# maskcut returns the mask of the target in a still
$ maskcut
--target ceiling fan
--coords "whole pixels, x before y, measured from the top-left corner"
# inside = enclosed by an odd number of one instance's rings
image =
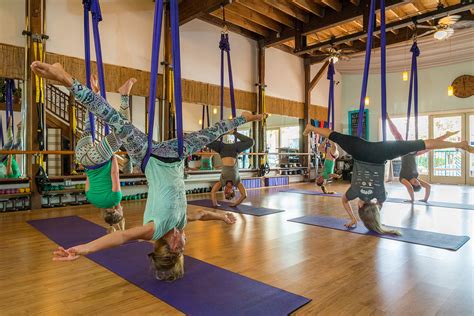
[[[323,50],[323,54],[318,55],[321,56],[327,56],[327,59],[332,61],[335,65],[339,60],[347,61],[351,59],[348,55],[348,54],[356,52],[354,50],[344,49],[337,49],[333,47],[330,47],[330,48]]]
[[[456,29],[462,29],[469,28],[474,26],[474,21],[464,20],[460,21],[461,17],[460,15],[449,15],[438,20],[436,25],[415,24],[417,29],[428,29],[430,30],[418,36],[418,38],[428,36],[432,34],[435,39],[440,41],[445,40],[451,37],[454,33]]]

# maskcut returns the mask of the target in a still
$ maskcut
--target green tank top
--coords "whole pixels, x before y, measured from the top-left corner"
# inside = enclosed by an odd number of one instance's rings
[[[11,173],[8,175],[5,174],[3,177],[16,179],[20,177],[21,175],[18,164],[15,159],[16,158],[12,158],[11,165]],[[3,163],[3,164],[5,168],[5,173],[8,163],[8,159],[6,159]]]
[[[335,160],[325,159],[323,169],[323,174],[322,172],[323,179],[328,180],[330,175],[334,173],[335,164]]]
[[[89,180],[89,191],[86,192],[86,196],[87,200],[95,206],[99,208],[111,208],[119,204],[122,198],[122,191],[116,192],[112,192],[112,182],[111,173],[112,161],[110,161],[102,167],[95,169],[86,169],[85,172]]]
[[[152,240],[158,240],[168,232],[174,228],[183,229],[187,222],[186,214],[187,202],[185,193],[184,172],[184,161],[180,161],[171,163],[165,163],[151,156],[145,168],[145,174],[148,181],[148,194],[144,216],[143,225],[153,221],[155,228]]]

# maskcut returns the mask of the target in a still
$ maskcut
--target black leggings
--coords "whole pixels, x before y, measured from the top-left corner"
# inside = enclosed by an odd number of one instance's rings
[[[369,142],[357,137],[343,134],[336,132],[332,132],[329,137],[329,139],[340,146],[345,151],[349,154],[356,160],[371,163],[382,163],[405,155],[414,152],[425,150],[425,144],[423,140],[402,141]]]

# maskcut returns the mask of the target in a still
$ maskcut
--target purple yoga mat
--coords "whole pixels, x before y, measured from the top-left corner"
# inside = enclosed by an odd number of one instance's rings
[[[121,246],[105,250],[86,256],[91,260],[101,265],[154,296],[188,315],[287,315],[311,301],[311,300],[265,284],[260,282],[190,257],[185,256],[185,275],[182,279],[172,282],[159,281],[154,278],[147,255],[153,250],[153,244],[146,242],[131,242]],[[105,228],[83,219],[75,216],[48,219],[28,221],[28,223],[52,240],[65,248],[90,241],[105,234]]]
[[[465,204],[446,202],[432,201],[428,201],[427,203],[420,201],[416,201],[412,204],[418,205],[424,206],[439,207],[461,209],[470,210],[474,210],[474,205],[470,204]],[[330,194],[326,194],[322,192],[314,191],[310,190],[290,189],[282,190],[278,192],[291,193],[295,193],[307,195],[313,195],[333,197],[340,197],[343,195],[340,193]],[[385,202],[407,204],[411,204],[407,199],[400,198],[396,198],[388,197]]]
[[[293,193],[309,195],[327,196],[330,197],[340,197],[343,195],[340,193],[330,194],[326,194],[322,192],[309,190],[295,189],[288,189],[284,190],[280,190],[279,192],[289,193]]]
[[[400,241],[432,247],[446,249],[455,251],[462,247],[470,238],[467,236],[459,236],[404,228],[386,226],[399,230],[403,236],[381,235],[368,230],[363,224],[362,222],[359,222],[356,228],[347,229],[344,225],[349,220],[325,216],[310,215],[301,217],[288,220],[289,221],[339,230],[358,234],[367,235]]]
[[[241,204],[236,207],[231,207],[229,202],[221,201],[217,202],[221,205],[215,209],[238,213],[257,216],[261,216],[273,214],[281,212],[284,212],[284,210],[278,209],[271,209],[262,207],[246,205],[245,204]],[[212,205],[212,201],[207,199],[201,200],[194,200],[188,201],[188,204],[211,208],[214,208]]]

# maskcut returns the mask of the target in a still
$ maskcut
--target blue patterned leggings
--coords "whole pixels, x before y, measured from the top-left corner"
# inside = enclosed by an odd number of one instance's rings
[[[106,122],[125,147],[134,164],[141,164],[147,152],[147,135],[134,126],[131,122],[111,106],[100,96],[95,94],[89,89],[83,86],[75,79],[70,89],[77,100],[85,105],[89,111]],[[235,129],[239,126],[246,123],[246,119],[241,116],[230,120],[225,120],[217,123],[212,127],[186,134],[183,139],[184,147],[183,149],[185,157],[201,149],[221,136]],[[177,139],[173,139],[162,142],[153,142],[152,155],[164,158],[179,158]]]

